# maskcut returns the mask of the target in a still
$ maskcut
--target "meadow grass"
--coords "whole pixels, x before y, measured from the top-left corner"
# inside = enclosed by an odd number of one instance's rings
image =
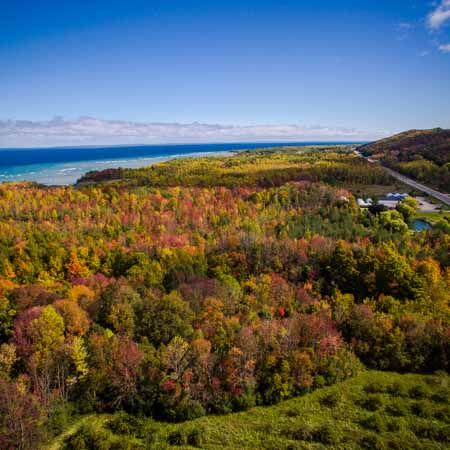
[[[208,416],[178,424],[161,423],[147,418],[139,419],[120,412],[110,418],[106,416],[86,429],[78,428],[78,434],[92,433],[103,437],[98,444],[90,444],[86,449],[118,450],[194,448],[213,449],[350,449],[450,449],[450,377],[446,374],[420,375],[367,371],[357,377],[333,386],[319,389],[309,394],[286,401],[274,406],[256,407],[244,412],[220,416]],[[52,450],[64,449],[75,450],[81,449],[68,442],[67,436],[60,446],[51,446]]]
[[[359,184],[341,183],[339,186],[346,189],[352,193],[355,197],[372,198],[383,198],[386,194],[394,192],[404,192],[408,193],[412,195],[421,195],[410,187],[400,182],[386,185],[370,184]]]
[[[414,219],[417,219],[424,220],[432,224],[437,222],[442,219],[446,218],[450,220],[450,211],[439,211],[435,212],[417,212],[414,217]]]

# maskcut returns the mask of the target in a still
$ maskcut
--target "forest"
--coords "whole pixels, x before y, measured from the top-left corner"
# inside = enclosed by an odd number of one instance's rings
[[[427,185],[432,186],[445,192],[450,192],[450,130],[438,128],[427,130],[411,130],[376,142],[361,146],[360,150],[364,155],[380,161],[389,167],[403,174]]]
[[[119,439],[84,428],[60,440],[60,450],[122,450],[180,447],[202,447],[200,428],[189,438],[178,424],[289,402],[302,401],[303,396],[331,392],[328,408],[339,403],[333,399],[333,385],[364,379],[369,387],[371,377],[383,379],[384,386],[362,389],[358,405],[370,400],[368,420],[376,421],[392,392],[388,388],[382,372],[396,372],[390,378],[418,377],[404,393],[408,409],[415,401],[431,411],[420,416],[414,447],[382,446],[375,436],[378,424],[359,423],[355,448],[446,448],[450,443],[450,222],[443,217],[430,231],[414,232],[410,225],[415,209],[406,206],[390,211],[358,208],[355,197],[357,191],[388,190],[396,183],[387,173],[355,155],[353,146],[277,148],[237,153],[232,156],[179,159],[141,169],[119,169],[87,173],[75,186],[48,187],[26,182],[0,184],[0,449],[43,449],[80,417],[111,419],[109,429],[128,436]],[[266,448],[308,448],[312,440],[333,446],[311,430],[276,443],[268,439]],[[402,423],[397,430],[380,429],[401,445]],[[161,440],[158,429],[168,423]]]

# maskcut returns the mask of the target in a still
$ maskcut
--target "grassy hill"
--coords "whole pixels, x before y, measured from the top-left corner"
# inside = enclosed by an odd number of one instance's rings
[[[450,377],[444,373],[433,375],[406,375],[369,371],[347,381],[270,407],[257,407],[245,412],[219,416],[210,416],[178,424],[168,424],[146,419],[140,419],[121,413],[111,416],[102,416],[100,421],[93,416],[81,419],[79,428],[73,427],[73,433],[51,445],[52,450],[108,449],[173,449],[177,448],[228,449],[360,449],[445,449],[450,447]]]
[[[428,130],[411,130],[394,136],[361,146],[359,149],[363,155],[381,160],[384,164],[404,174],[424,183],[445,191],[450,191],[450,130],[437,128]]]

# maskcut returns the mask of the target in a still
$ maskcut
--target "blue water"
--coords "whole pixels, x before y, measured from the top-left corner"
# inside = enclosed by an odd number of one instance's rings
[[[342,142],[328,143],[322,142],[304,142],[302,143],[251,143],[207,144],[165,145],[98,147],[77,147],[21,149],[0,149],[0,181],[33,181],[48,185],[67,185],[73,183],[88,171],[119,167],[128,168],[134,168],[147,166],[173,158],[229,154],[230,151],[281,146],[298,146],[346,144]]]
[[[415,231],[427,231],[432,230],[432,226],[424,220],[417,219],[413,221],[413,224],[412,224]]]

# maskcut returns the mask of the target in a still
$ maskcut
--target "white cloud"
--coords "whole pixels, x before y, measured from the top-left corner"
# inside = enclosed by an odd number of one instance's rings
[[[12,120],[0,121],[0,147],[32,147],[55,146],[90,145],[143,144],[229,142],[246,142],[307,141],[311,140],[322,141],[353,141],[374,139],[390,133],[380,131],[370,132],[351,128],[316,126],[305,126],[297,124],[242,125],[230,125],[208,124],[194,122],[185,124],[175,123],[147,123],[113,120],[105,120],[88,117],[82,117],[77,119],[67,120],[58,118],[48,121],[32,121]]]
[[[421,57],[424,57],[429,56],[430,52],[428,51],[423,51],[419,52],[419,56]]]
[[[427,19],[427,23],[430,28],[436,30],[442,27],[446,22],[450,20],[450,0],[441,0],[438,6],[428,15]]]
[[[450,42],[449,44],[445,44],[439,45],[439,50],[444,53],[450,53]]]

